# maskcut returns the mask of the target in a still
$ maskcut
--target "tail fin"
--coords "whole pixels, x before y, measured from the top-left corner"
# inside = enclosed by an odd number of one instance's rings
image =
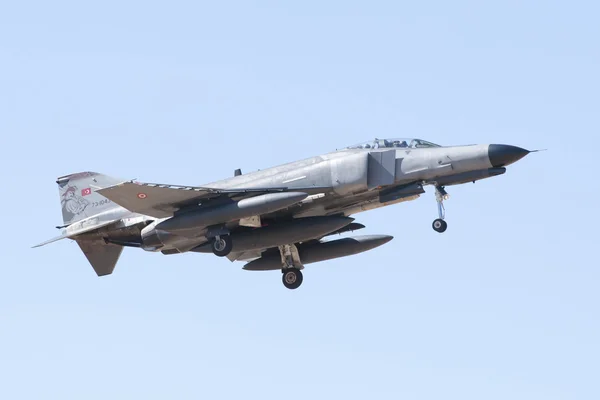
[[[98,193],[97,190],[115,185],[123,181],[94,172],[81,172],[57,178],[64,225],[71,225],[77,222],[119,206]],[[108,275],[112,273],[124,247],[108,244],[101,240],[76,240],[78,244],[98,276]],[[101,227],[102,224],[92,227],[94,228]]]
[[[97,190],[115,185],[123,181],[93,172],[82,172],[61,177],[57,179],[61,204],[64,225],[69,225],[81,220],[100,213],[112,208],[116,208],[119,206],[95,191]]]

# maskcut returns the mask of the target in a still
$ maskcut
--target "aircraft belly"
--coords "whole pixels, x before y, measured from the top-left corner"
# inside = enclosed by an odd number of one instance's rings
[[[234,232],[231,234],[233,246],[232,251],[237,253],[260,250],[271,248],[286,244],[291,244],[311,240],[322,237],[328,233],[336,231],[352,223],[353,219],[337,216],[330,216],[328,217],[304,218],[277,223],[254,230],[238,232]],[[212,252],[210,245],[205,245],[193,250],[200,252]]]
[[[378,198],[373,200],[365,201],[349,207],[342,208],[341,210],[345,216],[350,216],[359,213],[391,205],[409,201],[415,200],[421,196],[419,195],[413,195],[411,196],[405,197],[390,201],[386,202],[380,202]]]
[[[188,252],[194,248],[203,244],[208,241],[204,238],[194,238],[196,239],[181,238],[179,241],[171,243],[159,249],[164,254],[179,254]]]

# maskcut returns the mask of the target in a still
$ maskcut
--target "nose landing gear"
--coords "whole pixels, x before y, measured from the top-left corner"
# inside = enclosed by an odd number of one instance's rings
[[[444,220],[440,219],[436,219],[432,224],[433,229],[438,232],[441,233],[445,232],[447,228],[447,224]]]
[[[447,224],[445,220],[445,209],[442,201],[449,199],[449,194],[445,191],[444,187],[439,186],[435,185],[435,194],[438,207],[439,218],[433,221],[432,226],[435,231],[441,233],[445,232],[447,228]]]

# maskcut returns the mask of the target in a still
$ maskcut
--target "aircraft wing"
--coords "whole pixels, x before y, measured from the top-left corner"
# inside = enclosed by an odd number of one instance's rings
[[[257,195],[292,190],[285,187],[275,188],[222,189],[199,187],[130,182],[125,182],[120,184],[98,190],[98,193],[130,211],[159,218],[171,217],[177,210],[190,206],[196,205],[203,200],[213,199],[221,197],[232,197],[250,194]],[[313,187],[305,189],[301,188],[293,188],[294,191],[312,191],[325,189]]]

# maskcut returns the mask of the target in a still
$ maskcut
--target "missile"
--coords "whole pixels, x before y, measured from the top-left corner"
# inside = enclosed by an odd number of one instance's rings
[[[258,215],[270,213],[290,206],[299,202],[306,198],[309,194],[301,192],[282,192],[265,194],[248,198],[235,202],[191,210],[174,216],[166,220],[159,223],[156,227],[157,230],[173,233],[180,233],[187,230],[193,230],[217,224],[221,224]]]
[[[232,234],[231,237],[233,246],[231,252],[242,252],[269,248],[292,243],[304,242],[325,236],[329,233],[338,230],[354,221],[354,218],[338,216],[324,216],[320,217],[312,217],[300,218],[242,232]],[[212,253],[212,248],[210,243],[206,243],[191,250],[191,251],[203,253]]]
[[[383,235],[366,235],[341,239],[325,242],[314,243],[297,246],[302,264],[308,264],[352,255],[364,252],[380,246],[392,240],[393,236]],[[253,271],[280,270],[282,266],[280,254],[278,252],[271,253],[246,264],[242,269]]]

